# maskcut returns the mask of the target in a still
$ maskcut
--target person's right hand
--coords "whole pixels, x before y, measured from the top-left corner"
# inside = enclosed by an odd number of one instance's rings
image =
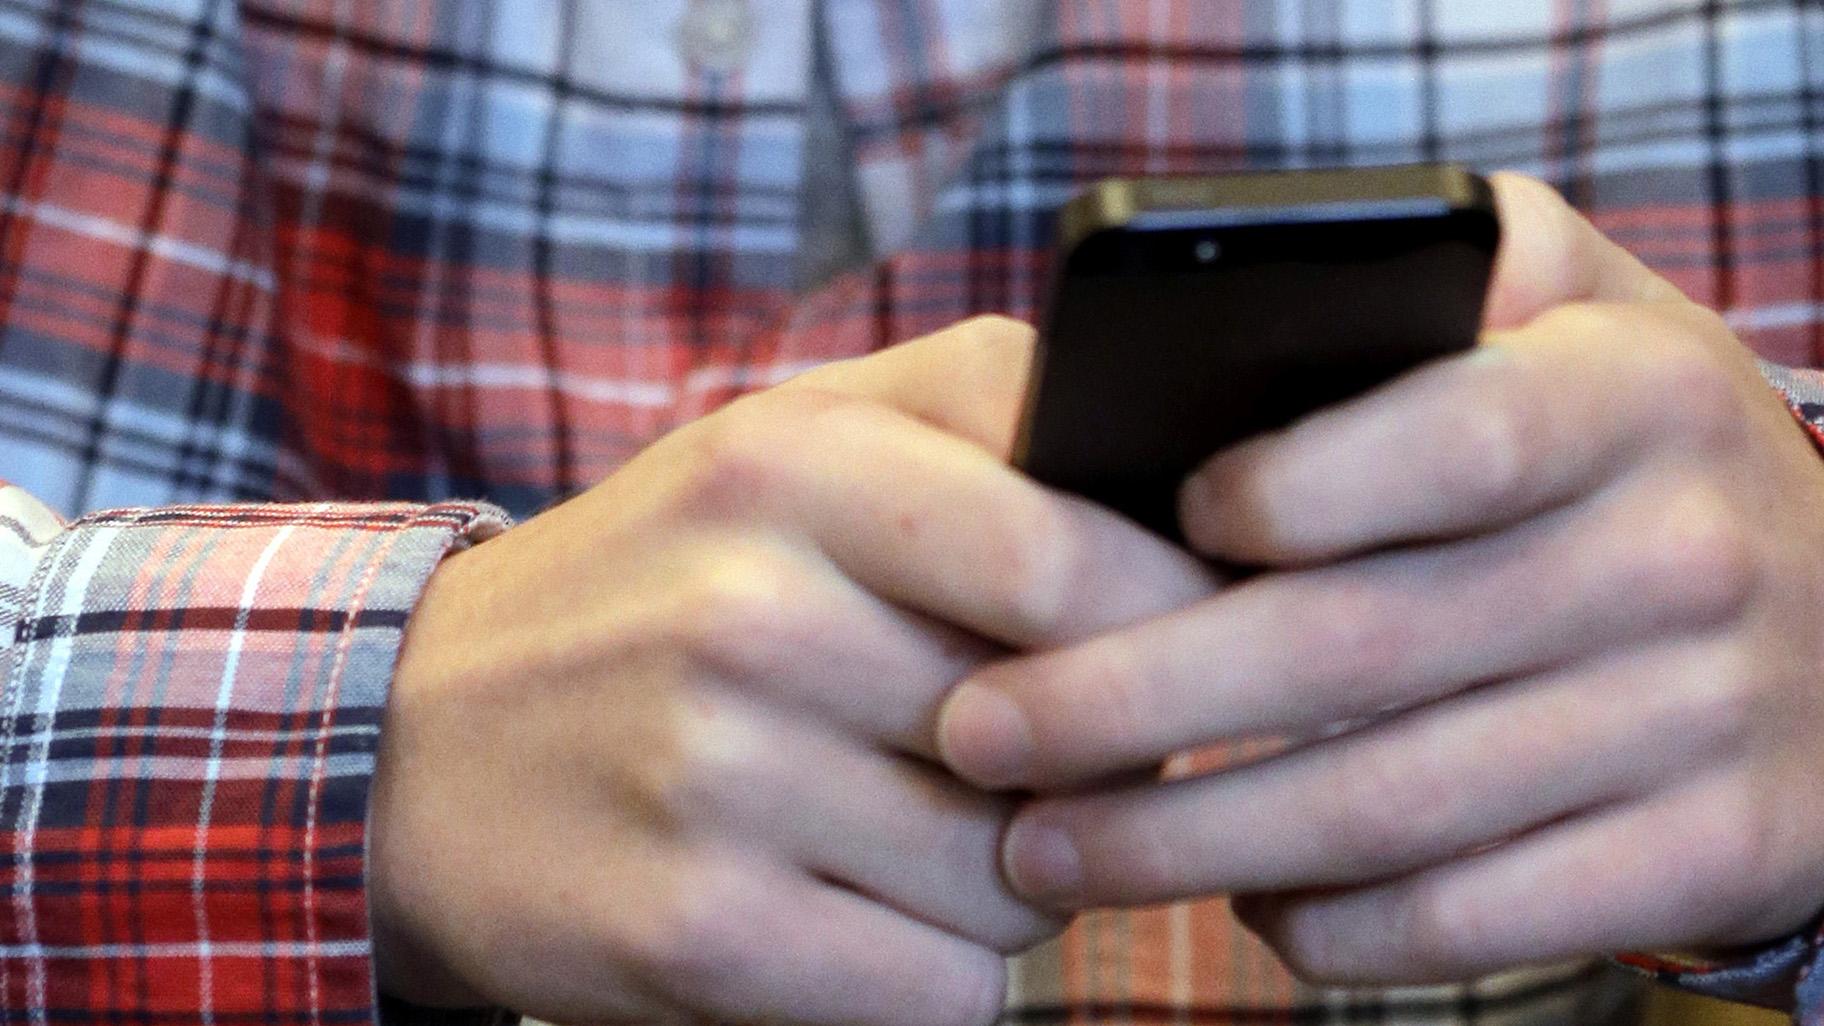
[[[492,1003],[561,1022],[726,1019],[954,1026],[991,1023],[1001,1009],[1005,954],[1040,941],[1062,924],[1010,895],[997,868],[997,842],[1011,803],[966,787],[936,766],[935,714],[946,689],[981,662],[1012,649],[1047,648],[1203,598],[1217,583],[1201,563],[1112,514],[1036,486],[1005,464],[1032,344],[1030,328],[987,318],[870,357],[829,366],[736,403],[662,440],[592,491],[442,564],[411,620],[387,715],[371,813],[370,890],[382,987],[426,1005]]]

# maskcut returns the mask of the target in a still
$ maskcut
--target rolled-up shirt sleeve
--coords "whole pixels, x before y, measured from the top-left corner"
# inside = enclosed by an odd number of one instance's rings
[[[406,620],[432,570],[448,550],[482,541],[504,528],[504,515],[486,504],[321,504],[169,507],[102,511],[65,524],[18,487],[0,487],[0,713],[5,759],[0,764],[0,843],[5,853],[5,912],[0,914],[0,1006],[29,1010],[36,1021],[371,1022],[377,1018],[364,874],[367,800],[387,692]]]

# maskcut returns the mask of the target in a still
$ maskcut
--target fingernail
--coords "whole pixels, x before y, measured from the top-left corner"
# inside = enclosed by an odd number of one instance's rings
[[[1003,850],[1003,869],[1010,885],[1021,896],[1046,905],[1059,906],[1075,904],[1083,891],[1083,874],[1080,854],[1072,839],[1061,829],[1031,818],[1017,818],[1007,832]]]
[[[1029,724],[1018,704],[998,689],[978,684],[963,684],[952,693],[939,714],[938,745],[945,763],[960,774],[982,786],[1007,788],[1023,781],[1032,761],[1033,740]]]

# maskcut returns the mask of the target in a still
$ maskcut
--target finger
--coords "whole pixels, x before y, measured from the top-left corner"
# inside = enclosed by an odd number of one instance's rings
[[[1717,947],[1774,936],[1798,926],[1808,913],[1801,911],[1786,925],[1770,926],[1772,919],[1744,929],[1743,907],[1759,908],[1765,896],[1749,893],[1766,824],[1758,812],[1745,812],[1740,781],[1703,781],[1682,792],[1569,820],[1491,850],[1384,884],[1330,893],[1283,896],[1248,902],[1250,923],[1298,974],[1310,980],[1341,985],[1439,982],[1465,979],[1513,966],[1632,951]]]
[[[813,770],[809,759],[794,759],[802,803],[821,812],[813,821],[798,817],[788,829],[796,835],[787,841],[808,867],[919,920],[1007,955],[1022,951],[1061,931],[1065,920],[1022,901],[1008,889],[1000,870],[1000,839],[1014,807],[1011,798],[986,796],[928,765],[856,752]]]
[[[824,875],[919,920],[1003,954],[1018,954],[1063,931],[1068,918],[1025,902],[1009,890],[1000,869],[1000,840],[1012,812],[1013,800],[987,797],[926,764],[877,760],[857,767],[846,788],[826,776],[827,794],[812,796],[827,813],[803,841],[806,864]]]
[[[1715,705],[1699,697],[1711,683],[1715,661],[1703,645],[1687,645],[1600,666],[1482,689],[1240,768],[1163,785],[1040,800],[1019,813],[1004,842],[1007,873],[1021,895],[1055,907],[1146,904],[1213,893],[1333,887],[1380,879],[1446,860],[1582,809],[1643,793],[1664,775],[1726,745],[1723,729],[1702,719]]]
[[[1331,567],[1262,575],[1198,603],[1072,646],[986,664],[947,695],[938,714],[939,745],[949,766],[980,786],[1058,789],[1125,769],[1151,766],[1177,753],[1223,739],[1317,733],[1328,725],[1413,706],[1473,684],[1531,674],[1674,631],[1700,631],[1732,614],[1753,588],[1752,573],[1738,556],[1740,529],[1725,508],[1697,494],[1681,500],[1668,474],[1491,537],[1372,556]]]
[[[795,378],[790,384],[830,390],[879,401],[977,445],[1004,462],[1010,455],[1036,342],[1036,332],[1028,325],[1005,317],[985,316],[970,319],[943,331],[860,358],[829,364]]]
[[[1497,529],[1589,493],[1659,446],[1717,443],[1699,432],[1717,416],[1666,417],[1668,395],[1706,411],[1739,401],[1737,375],[1702,340],[1713,327],[1696,307],[1683,304],[1648,307],[1562,306],[1524,328],[1492,337],[1477,352],[1430,365],[1369,394],[1219,454],[1185,482],[1180,498],[1181,523],[1193,549],[1225,560],[1250,565],[1301,565],[1392,545],[1457,537]]]
[[[730,685],[708,701],[710,706],[676,733],[685,749],[657,768],[669,808],[689,822],[706,824],[721,837],[741,838],[752,848],[781,852],[793,862],[946,931],[1005,953],[1023,949],[1056,932],[1061,923],[1012,896],[999,872],[999,842],[1012,806],[1011,799],[983,794],[930,765],[888,754],[773,706],[744,686]]]
[[[701,504],[721,511],[731,525],[749,525],[763,517],[800,536],[863,587],[884,599],[1016,648],[1054,644],[1174,608],[1212,591],[1218,579],[1200,560],[1104,509],[1039,487],[978,446],[877,403],[808,388],[775,390],[747,401],[752,415],[722,419],[687,436],[696,447]]]
[[[1005,961],[996,953],[904,916],[852,892],[781,869],[770,873],[743,862],[725,866],[681,865],[671,905],[685,930],[665,930],[666,940],[649,945],[647,985],[674,1003],[729,1020],[783,1021],[818,1026],[863,1022],[894,1026],[988,1026],[998,1017],[1005,988]]]
[[[861,587],[826,561],[794,546],[732,532],[722,543],[695,546],[695,566],[664,565],[672,580],[667,592],[681,608],[654,610],[662,622],[690,624],[686,647],[707,673],[746,694],[778,704],[801,722],[829,725],[880,748],[936,761],[935,722],[942,695],[974,668],[1007,650],[971,633],[893,605]],[[622,613],[623,622],[639,613]]]
[[[1485,311],[1485,326],[1495,329],[1517,328],[1559,305],[1584,302],[1624,303],[1669,301],[1683,298],[1681,292],[1605,236],[1549,186],[1533,178],[1510,173],[1498,173],[1490,177],[1503,230]]]

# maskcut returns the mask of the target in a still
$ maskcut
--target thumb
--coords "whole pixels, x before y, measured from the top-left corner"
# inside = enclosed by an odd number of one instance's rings
[[[1605,236],[1549,186],[1533,178],[1510,173],[1498,173],[1490,177],[1503,231],[1484,317],[1484,327],[1498,330],[1520,327],[1554,307],[1574,302],[1643,302],[1682,299],[1684,294]]]
[[[1005,317],[984,316],[964,321],[934,334],[902,343],[868,356],[829,364],[794,378],[784,387],[810,387],[873,399],[982,447],[1003,461],[1010,457],[1037,335],[1030,325]]]
[[[790,384],[866,396],[973,442],[1002,459],[1009,458],[1036,337],[1032,327],[1007,318],[990,316],[971,319],[934,334],[885,349],[869,356],[830,364],[794,378]],[[1501,172],[1490,177],[1503,231],[1484,317],[1488,329],[1519,328],[1547,310],[1566,303],[1665,301],[1682,298],[1682,293],[1596,229],[1549,186],[1531,177]]]

